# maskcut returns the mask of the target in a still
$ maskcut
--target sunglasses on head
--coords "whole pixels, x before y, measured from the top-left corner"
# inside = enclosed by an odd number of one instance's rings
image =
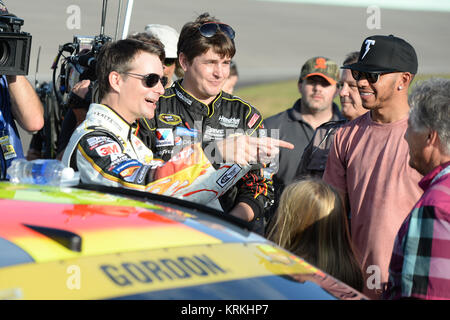
[[[146,75],[136,74],[137,73],[124,72],[124,74],[135,76],[140,78],[144,81],[144,85],[149,88],[151,88],[157,85],[160,80],[162,85],[164,87],[166,86],[168,81],[167,77],[160,77],[158,74],[152,73]]]
[[[205,23],[199,27],[199,32],[200,30],[201,35],[208,38],[213,36],[217,33],[219,29],[228,37],[233,40],[235,36],[235,31],[233,30],[231,26],[222,23],[208,22],[209,23]]]
[[[364,72],[356,70],[351,70],[352,75],[355,80],[358,81],[362,78],[368,79],[366,80],[371,83],[376,83],[378,80],[380,75],[384,74],[385,73],[377,72]]]

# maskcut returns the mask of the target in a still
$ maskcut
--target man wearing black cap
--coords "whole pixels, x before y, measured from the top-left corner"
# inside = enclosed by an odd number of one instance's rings
[[[339,190],[350,207],[352,241],[358,253],[365,277],[365,284],[363,292],[371,298],[379,298],[383,288],[388,280],[388,267],[396,234],[411,208],[420,196],[421,192],[417,184],[422,177],[408,166],[409,158],[408,146],[404,138],[406,130],[409,110],[408,97],[408,88],[417,70],[418,65],[415,50],[409,43],[399,37],[378,35],[366,38],[362,44],[358,62],[341,67],[350,70],[357,84],[364,108],[370,111],[364,115],[346,124],[336,132],[334,143],[330,151],[323,179]]]
[[[44,122],[43,115],[43,106],[33,88],[25,76],[21,75],[2,74],[0,77],[0,143],[1,147],[0,160],[0,180],[7,179],[7,169],[13,160],[20,158],[24,158],[21,141],[14,120],[25,130],[31,132],[39,130],[43,127]],[[16,16],[8,12],[4,2],[0,1],[0,14],[3,18],[8,19]],[[0,65],[4,67],[4,61]]]

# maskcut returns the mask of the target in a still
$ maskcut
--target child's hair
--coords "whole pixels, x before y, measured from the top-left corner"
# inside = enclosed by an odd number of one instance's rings
[[[336,190],[322,180],[316,179],[308,179],[295,182],[285,188],[281,196],[274,223],[268,238],[284,248],[296,254],[336,278],[361,291],[363,287],[363,280],[361,268],[356,258],[350,237],[345,210],[341,198]]]

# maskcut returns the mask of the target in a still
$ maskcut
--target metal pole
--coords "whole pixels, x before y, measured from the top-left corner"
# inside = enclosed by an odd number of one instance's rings
[[[106,19],[107,5],[108,0],[103,0],[102,13],[102,17],[101,26],[100,35],[102,36],[104,35],[105,23]]]
[[[35,88],[39,87],[38,86],[37,76],[39,67],[39,63],[41,50],[41,46],[39,46],[37,57],[36,69],[35,76]]]
[[[122,0],[120,0],[119,3],[117,19],[116,24],[116,28],[114,40],[117,40],[119,29],[119,25],[121,18],[121,12],[122,4]]]
[[[129,26],[130,22],[131,14],[134,0],[128,0],[126,13],[124,25],[122,36],[122,39],[124,39],[127,37],[128,33]]]

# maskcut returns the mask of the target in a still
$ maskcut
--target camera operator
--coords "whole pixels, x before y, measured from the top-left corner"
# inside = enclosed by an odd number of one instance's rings
[[[15,126],[14,119],[25,130],[29,132],[40,130],[43,126],[44,122],[43,113],[43,107],[41,102],[28,80],[22,75],[4,75],[8,72],[0,72],[4,73],[0,78],[0,139],[2,154],[0,160],[0,180],[6,180],[6,170],[14,159],[24,157],[22,146],[16,125]],[[1,0],[0,1],[0,18],[16,17],[9,13],[6,7]],[[0,35],[5,31],[0,30]],[[1,68],[3,63],[0,63]]]
[[[95,92],[98,93],[96,80],[97,78],[95,70],[96,62],[96,57],[100,49],[105,43],[110,41],[111,38],[101,35],[96,38],[95,42],[90,49],[86,48],[80,51],[66,68],[79,76],[74,78],[80,80],[73,85],[68,84],[71,88],[66,106],[68,110],[64,117],[62,124],[60,133],[57,140],[57,150],[56,159],[61,160],[66,147],[72,134],[78,126],[85,120],[89,107],[92,102],[98,102],[95,98]]]
[[[62,125],[61,132],[58,138],[57,147],[57,159],[61,160],[65,149],[73,132],[75,131],[76,127],[84,121],[91,102],[91,81],[87,78],[76,83],[72,89],[69,98],[68,104],[67,106],[69,109],[64,118]]]

